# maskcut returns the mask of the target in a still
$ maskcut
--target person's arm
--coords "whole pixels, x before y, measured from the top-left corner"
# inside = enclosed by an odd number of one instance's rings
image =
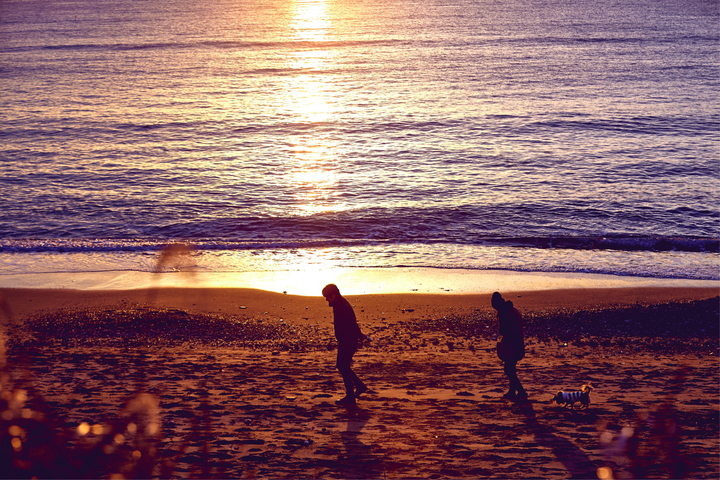
[[[354,319],[355,334],[356,334],[358,344],[358,348],[361,348],[365,339],[365,335],[362,332],[356,319]]]
[[[512,309],[510,313],[512,320],[512,333],[513,341],[520,345],[524,344],[524,339],[522,327],[522,317],[520,313],[517,309]]]
[[[350,324],[353,332],[353,336],[355,336],[357,340],[357,348],[361,348],[365,339],[365,335],[363,334],[361,330],[355,314],[354,310],[350,309]]]

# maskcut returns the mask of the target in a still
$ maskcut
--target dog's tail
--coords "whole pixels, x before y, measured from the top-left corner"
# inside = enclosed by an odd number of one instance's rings
[[[594,387],[590,384],[592,383],[586,383],[588,384],[583,385],[581,389],[582,392],[590,392],[594,390]]]

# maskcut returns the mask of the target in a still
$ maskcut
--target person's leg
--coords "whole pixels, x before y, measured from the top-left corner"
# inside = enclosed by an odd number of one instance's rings
[[[347,368],[340,369],[340,373],[341,373],[346,392],[346,397],[350,398],[354,398],[355,394],[354,393],[353,371],[349,367]]]
[[[527,397],[527,393],[521,384],[517,375],[516,366],[517,362],[505,362],[504,370],[509,380],[509,391],[505,395],[506,397],[525,398]]]
[[[519,385],[519,381],[516,374],[516,362],[506,361],[504,364],[504,371],[509,381],[509,391],[504,395],[507,397],[515,396],[517,387]]]
[[[342,377],[346,392],[346,399],[353,402],[355,398],[353,373],[351,367],[352,355],[355,353],[351,350],[342,348],[338,348],[337,361],[336,365]]]
[[[366,386],[358,377],[353,370],[349,370],[352,376],[352,380],[355,386],[355,390],[354,394],[356,398],[357,397],[368,390]]]
[[[527,393],[521,384],[521,383],[517,375],[516,368],[515,370],[515,388],[517,392],[517,397],[521,398],[525,398],[529,395]]]

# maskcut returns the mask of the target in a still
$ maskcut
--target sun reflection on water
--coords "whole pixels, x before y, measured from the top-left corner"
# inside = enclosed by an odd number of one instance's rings
[[[323,43],[332,40],[333,20],[327,0],[304,1],[299,0],[294,3],[292,20],[289,25],[288,37],[298,46],[287,54],[287,68],[298,73],[289,77],[286,89],[288,112],[294,122],[308,126],[306,132],[293,136],[291,151],[294,161],[289,180],[293,187],[298,215],[306,216],[345,209],[346,205],[337,201],[339,180],[336,166],[338,145],[317,133],[315,127],[332,120],[337,113],[342,96],[333,80],[333,72],[338,51],[324,47]]]
[[[338,204],[333,198],[338,189],[339,178],[338,174],[331,164],[336,153],[335,146],[322,141],[315,141],[303,138],[303,144],[294,145],[293,154],[296,160],[290,179],[294,187],[295,197],[297,201],[297,213],[304,216],[326,212],[343,210],[346,206],[342,203]]]
[[[290,69],[307,72],[303,74],[299,74],[293,77],[288,87],[288,91],[290,98],[289,104],[293,114],[298,121],[309,123],[316,123],[328,121],[333,113],[330,97],[336,94],[332,90],[332,85],[327,81],[329,76],[322,71],[332,64],[332,56],[329,51],[322,50],[292,52],[288,60]]]
[[[328,33],[332,26],[327,0],[295,0],[293,8],[291,27],[295,33],[294,38],[295,41],[325,41]]]

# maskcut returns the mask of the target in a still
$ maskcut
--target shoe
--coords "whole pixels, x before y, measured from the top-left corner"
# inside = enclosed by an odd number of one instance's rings
[[[516,400],[526,400],[528,397],[529,396],[527,392],[525,391],[523,391],[516,394],[515,397]]]
[[[344,398],[336,400],[335,404],[340,405],[355,405],[356,403],[355,398],[346,396]]]
[[[362,394],[368,391],[368,387],[363,384],[358,387],[357,388],[355,391],[355,397],[357,398]]]
[[[502,397],[503,399],[510,400],[514,400],[517,398],[514,392],[506,392]]]

